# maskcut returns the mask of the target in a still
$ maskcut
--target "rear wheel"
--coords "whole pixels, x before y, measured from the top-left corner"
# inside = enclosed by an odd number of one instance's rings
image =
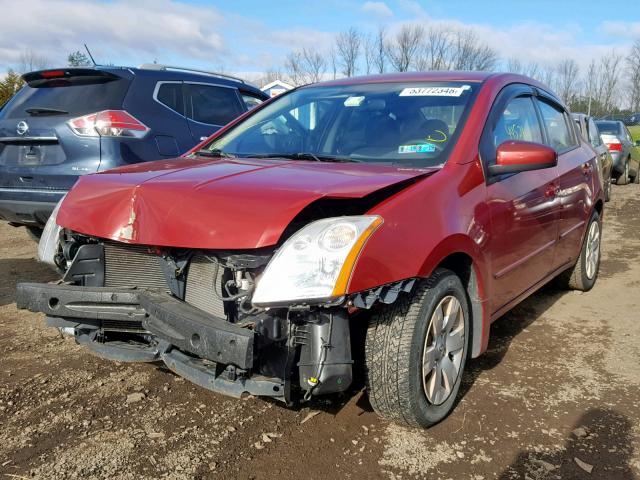
[[[594,212],[591,218],[578,260],[574,266],[562,274],[558,278],[561,286],[565,288],[583,291],[588,291],[595,285],[599,271],[601,252],[601,228],[600,217],[598,213]]]
[[[629,182],[629,164],[628,159],[625,163],[624,169],[622,174],[617,178],[617,185],[627,185]]]
[[[428,427],[444,419],[453,409],[459,389],[468,353],[470,316],[467,294],[459,278],[450,270],[438,269],[434,275],[419,285],[412,294],[400,298],[393,304],[382,308],[371,317],[366,338],[366,367],[367,387],[371,404],[376,412],[386,418],[416,426]]]

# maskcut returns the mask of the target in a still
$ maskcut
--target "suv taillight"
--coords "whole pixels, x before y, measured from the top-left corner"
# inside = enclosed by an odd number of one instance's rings
[[[612,151],[621,151],[622,149],[622,144],[620,143],[607,143],[606,145],[609,150]]]
[[[69,120],[67,123],[74,133],[81,136],[89,136],[142,138],[150,129],[147,126],[125,111],[121,110],[107,110],[86,115]]]

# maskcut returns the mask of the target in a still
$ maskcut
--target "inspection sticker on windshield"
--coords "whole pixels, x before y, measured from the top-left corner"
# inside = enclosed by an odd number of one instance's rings
[[[403,89],[398,96],[439,96],[460,97],[463,93],[471,88],[469,85],[464,85],[460,87],[411,87]]]
[[[432,153],[436,151],[435,145],[427,143],[423,144],[405,145],[400,145],[398,148],[398,154],[413,153]]]

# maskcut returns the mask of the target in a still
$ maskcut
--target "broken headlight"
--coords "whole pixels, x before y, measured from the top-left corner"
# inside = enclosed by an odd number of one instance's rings
[[[320,301],[340,297],[345,294],[354,264],[363,246],[368,238],[383,221],[381,217],[373,215],[349,216],[322,219],[309,224],[290,237],[277,252],[270,261],[258,282],[252,300],[255,305],[283,304],[300,301]]]

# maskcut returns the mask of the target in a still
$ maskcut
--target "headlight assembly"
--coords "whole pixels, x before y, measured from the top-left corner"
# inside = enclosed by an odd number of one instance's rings
[[[344,295],[355,263],[362,248],[369,237],[384,221],[380,216],[366,215],[362,216],[348,216],[322,219],[309,224],[290,237],[277,252],[270,261],[258,282],[252,300],[255,305],[265,305],[329,301]]]

